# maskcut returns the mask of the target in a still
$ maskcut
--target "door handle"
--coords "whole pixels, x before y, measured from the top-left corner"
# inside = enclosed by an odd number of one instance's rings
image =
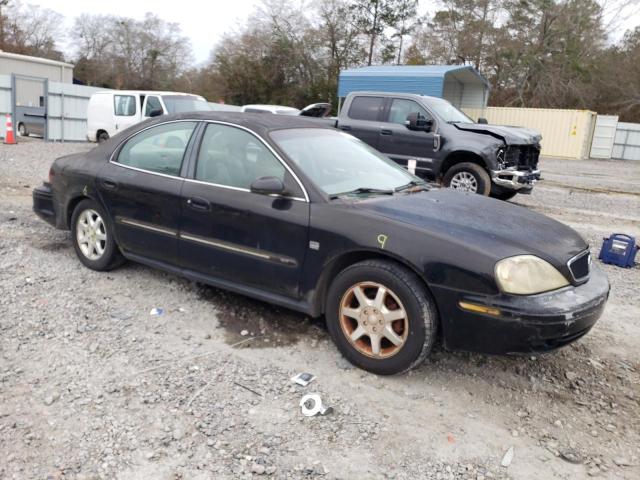
[[[187,200],[187,205],[191,208],[195,210],[204,211],[208,211],[212,208],[210,204],[207,200],[197,197],[192,197]]]
[[[101,184],[105,189],[114,190],[117,188],[117,184],[114,180],[110,179],[102,179],[101,182]]]
[[[352,129],[352,127],[348,125],[340,125],[340,127],[339,128],[344,131],[351,131]]]
[[[390,129],[381,128],[380,133],[382,135],[392,135],[393,133],[394,132]]]

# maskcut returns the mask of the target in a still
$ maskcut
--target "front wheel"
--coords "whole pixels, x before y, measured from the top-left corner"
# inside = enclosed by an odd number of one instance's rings
[[[122,264],[124,260],[117,247],[105,213],[101,206],[92,200],[87,199],[80,202],[74,210],[71,221],[73,243],[77,256],[84,265],[91,269],[101,271],[108,271]]]
[[[445,174],[443,180],[443,184],[447,187],[457,190],[480,194],[485,196],[489,195],[491,188],[491,181],[488,173],[484,168],[477,164],[469,162],[463,162],[452,166]]]
[[[20,123],[18,126],[18,135],[22,137],[26,137],[28,134],[26,127],[23,123]]]
[[[97,143],[102,143],[108,140],[109,139],[109,135],[108,133],[104,131],[100,131],[97,135]]]
[[[329,289],[326,305],[326,317],[328,329],[338,349],[353,365],[376,374],[390,375],[402,372],[419,365],[429,353],[435,341],[437,332],[437,316],[435,307],[425,286],[413,272],[393,262],[381,260],[370,260],[355,264],[342,271],[334,280]]]

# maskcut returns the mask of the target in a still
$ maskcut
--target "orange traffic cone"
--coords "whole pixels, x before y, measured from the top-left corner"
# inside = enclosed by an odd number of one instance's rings
[[[6,116],[6,131],[4,139],[4,144],[15,144],[17,143],[14,135],[11,116],[12,115],[8,114]]]

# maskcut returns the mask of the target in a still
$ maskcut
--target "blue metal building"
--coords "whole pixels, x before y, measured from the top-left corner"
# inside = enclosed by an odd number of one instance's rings
[[[340,72],[338,84],[338,96],[341,100],[349,93],[357,91],[368,91],[412,93],[443,98],[459,108],[486,108],[490,88],[486,79],[472,66],[458,65],[419,65],[417,66],[371,66],[346,70]]]

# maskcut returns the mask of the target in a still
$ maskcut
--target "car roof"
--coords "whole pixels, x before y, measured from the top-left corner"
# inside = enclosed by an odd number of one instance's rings
[[[187,112],[170,115],[166,115],[155,118],[153,123],[163,123],[174,120],[186,120],[213,121],[229,123],[244,127],[262,134],[275,130],[302,128],[314,128],[335,130],[332,127],[320,121],[299,116],[273,115],[266,115],[262,113],[233,112],[221,111],[199,111],[197,112]],[[145,121],[145,125],[149,125]]]

